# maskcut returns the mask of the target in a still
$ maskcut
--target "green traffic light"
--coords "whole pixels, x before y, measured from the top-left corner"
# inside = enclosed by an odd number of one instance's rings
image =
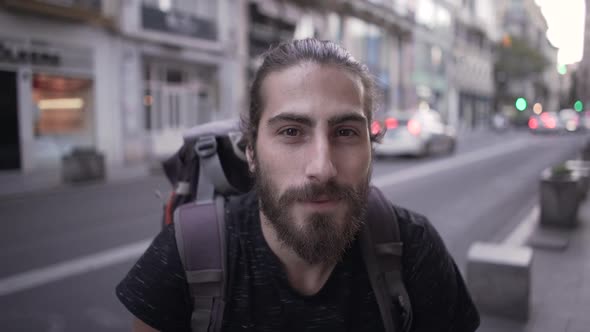
[[[583,105],[582,101],[578,100],[574,103],[574,108],[577,112],[581,112],[583,109]]]
[[[562,64],[561,64],[557,66],[557,70],[560,75],[564,75],[567,74],[567,66]]]
[[[517,99],[515,103],[515,106],[518,111],[524,111],[527,107],[527,102],[525,98],[520,97],[520,98]]]

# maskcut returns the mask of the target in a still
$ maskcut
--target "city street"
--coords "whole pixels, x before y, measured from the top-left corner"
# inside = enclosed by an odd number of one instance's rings
[[[5,226],[0,235],[0,331],[130,331],[130,316],[115,297],[114,287],[138,257],[136,253],[159,231],[163,198],[158,198],[156,191],[166,198],[168,186],[161,174],[140,179],[105,185],[90,185],[0,199],[0,214]],[[461,134],[455,155],[449,156],[434,156],[423,159],[400,157],[377,160],[374,165],[373,183],[382,188],[393,203],[426,215],[438,230],[461,269],[465,268],[467,250],[474,241],[502,241],[528,213],[537,200],[539,175],[543,169],[574,156],[588,137],[583,134],[555,136],[551,135],[534,136],[526,131],[511,131],[500,134],[484,131]]]

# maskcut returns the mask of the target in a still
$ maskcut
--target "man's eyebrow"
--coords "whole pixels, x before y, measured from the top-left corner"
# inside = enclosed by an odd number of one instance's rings
[[[333,126],[337,125],[341,123],[353,121],[351,122],[358,122],[364,124],[368,123],[366,117],[357,113],[351,113],[349,114],[345,114],[337,116],[334,117],[328,120],[328,122],[329,126]]]
[[[279,122],[294,122],[311,127],[315,124],[315,121],[309,117],[303,115],[291,113],[281,113],[269,119],[267,122],[270,125],[272,125]]]

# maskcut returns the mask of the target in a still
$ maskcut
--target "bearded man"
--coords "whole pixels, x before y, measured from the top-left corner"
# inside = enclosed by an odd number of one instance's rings
[[[366,67],[357,61],[343,48],[332,42],[307,39],[284,43],[267,52],[252,84],[249,113],[243,117],[242,129],[248,141],[247,154],[248,164],[255,181],[254,190],[231,202],[227,228],[228,256],[231,261],[229,293],[223,316],[222,331],[384,331],[379,309],[362,256],[357,235],[365,219],[372,166],[372,144],[375,139],[370,130],[374,105],[374,84]],[[409,331],[422,332],[443,331],[474,332],[479,324],[479,317],[459,272],[437,232],[426,218],[394,205],[404,246],[403,261],[403,280],[412,304],[413,321]],[[162,231],[117,288],[117,297],[135,317],[133,331],[189,331],[193,305],[174,237],[174,224]]]

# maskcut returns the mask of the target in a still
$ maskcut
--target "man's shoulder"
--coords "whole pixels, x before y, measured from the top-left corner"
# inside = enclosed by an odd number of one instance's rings
[[[249,214],[258,211],[258,200],[255,191],[252,190],[246,193],[242,193],[238,195],[228,197],[227,203],[229,207],[231,212],[241,214]]]
[[[397,220],[400,233],[401,241],[404,242],[404,247],[411,252],[422,252],[426,250],[435,250],[444,249],[439,252],[446,252],[445,244],[440,235],[429,219],[424,215],[403,207],[392,205]]]
[[[226,205],[227,207],[226,211],[229,213],[229,220],[226,220],[230,226],[241,228],[247,226],[244,223],[245,220],[250,220],[256,217],[259,208],[258,205],[258,200],[255,191],[249,191],[251,192],[244,193],[237,195],[228,197]]]
[[[429,231],[432,227],[428,218],[422,214],[416,212],[406,208],[393,204],[391,204],[402,234],[405,233],[412,232],[410,233]]]

